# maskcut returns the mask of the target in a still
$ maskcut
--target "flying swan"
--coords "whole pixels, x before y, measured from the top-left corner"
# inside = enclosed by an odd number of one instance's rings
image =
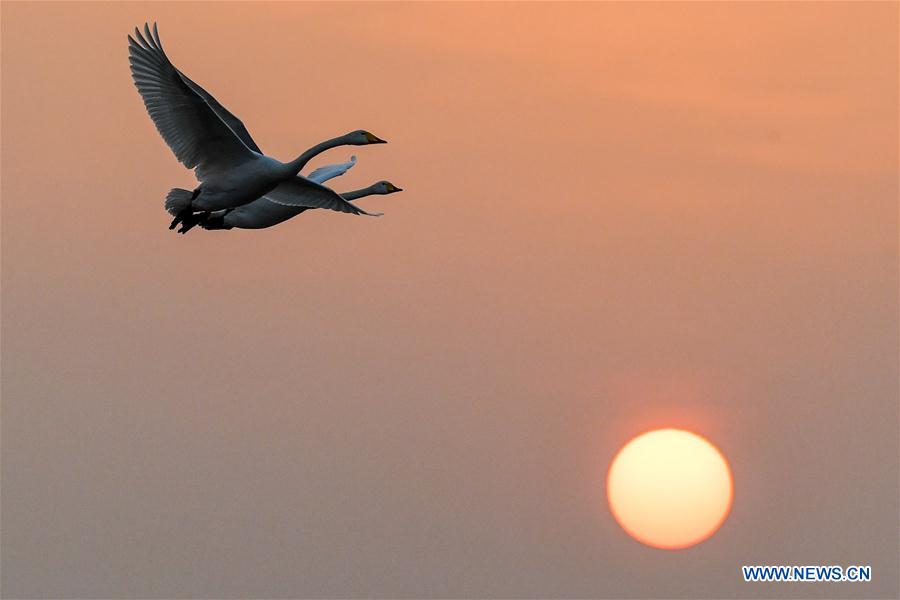
[[[309,160],[325,150],[339,146],[377,144],[385,141],[366,131],[360,130],[317,144],[290,162],[284,163],[263,154],[242,123],[210,94],[178,70],[169,60],[162,47],[155,23],[152,31],[146,23],[143,34],[135,27],[135,37],[129,36],[129,59],[133,80],[156,127],[179,161],[189,168],[193,168],[200,185],[192,191],[175,188],[167,195],[166,208],[174,217],[170,229],[182,223],[182,234],[206,218],[212,212],[238,207],[268,195],[273,201],[286,206],[305,208],[323,208],[348,213],[375,216],[352,204],[327,187],[298,175]]]
[[[305,207],[286,206],[273,201],[268,194],[261,198],[236,208],[211,213],[200,221],[200,226],[207,230],[237,229],[261,229],[268,228],[293,218],[309,209]],[[309,180],[322,184],[326,181],[341,176],[356,164],[356,156],[351,156],[349,161],[318,168],[308,175]],[[370,195],[386,195],[402,191],[402,189],[387,181],[380,181],[368,187],[341,194],[344,199],[350,201]]]
[[[230,229],[234,228],[243,229],[262,229],[274,226],[290,219],[310,209],[303,207],[286,206],[269,201],[265,195],[263,198],[236,208],[212,213],[199,224],[202,228],[210,230]],[[345,200],[350,201],[370,195],[386,195],[402,191],[402,189],[387,181],[380,181],[370,186],[341,194]]]

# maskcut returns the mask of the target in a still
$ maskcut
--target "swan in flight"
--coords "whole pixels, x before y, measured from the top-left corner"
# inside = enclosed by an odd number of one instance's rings
[[[270,201],[266,195],[262,198],[236,208],[212,213],[199,223],[202,228],[210,230],[230,229],[234,228],[245,229],[261,229],[268,228],[288,220],[310,209],[306,207],[289,206]],[[380,181],[368,187],[341,194],[344,200],[349,201],[372,195],[385,195],[403,191],[389,181]]]
[[[236,208],[212,213],[199,223],[205,229],[213,230],[238,228],[245,229],[261,229],[271,227],[300,214],[308,209],[304,207],[293,207],[277,203],[267,196]],[[321,167],[309,174],[308,179],[321,184],[333,178],[341,176],[356,164],[356,157],[352,156],[347,162]],[[369,187],[341,194],[344,199],[350,201],[370,195],[385,195],[401,191],[402,189],[387,181],[381,181]]]
[[[333,190],[298,175],[310,159],[327,149],[343,145],[366,145],[386,142],[369,132],[360,130],[317,144],[291,161],[285,163],[264,155],[252,139],[241,121],[226,109],[210,94],[174,67],[163,50],[155,23],[152,31],[146,23],[143,34],[135,27],[135,37],[129,36],[129,59],[133,80],[156,127],[179,161],[193,170],[200,184],[193,192],[173,188],[166,199],[166,209],[175,215],[170,230],[182,223],[182,233],[198,223],[210,212],[234,208],[254,201],[267,194],[276,197],[279,203],[298,208],[325,208],[341,212],[374,216],[348,202]]]

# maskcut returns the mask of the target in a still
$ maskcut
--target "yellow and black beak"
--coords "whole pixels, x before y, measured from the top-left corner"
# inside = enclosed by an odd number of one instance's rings
[[[390,183],[387,184],[387,189],[389,193],[399,192],[404,191],[400,188]]]
[[[379,138],[373,134],[366,132],[365,136],[369,144],[387,143],[387,141]]]

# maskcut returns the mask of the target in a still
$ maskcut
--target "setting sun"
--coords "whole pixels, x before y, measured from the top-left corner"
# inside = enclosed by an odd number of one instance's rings
[[[640,542],[657,548],[676,549],[695,545],[712,535],[725,520],[731,507],[733,495],[732,475],[728,464],[721,452],[707,440],[691,432],[673,429],[663,429],[649,432],[636,437],[623,447],[612,461],[607,478],[607,494],[612,514],[625,531]]]

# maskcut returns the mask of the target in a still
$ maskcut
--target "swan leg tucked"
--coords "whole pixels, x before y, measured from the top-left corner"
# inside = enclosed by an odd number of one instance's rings
[[[201,224],[208,219],[211,213],[209,212],[199,212],[197,213],[191,212],[184,217],[181,222],[182,226],[178,231],[178,233],[184,234],[197,225]]]
[[[190,208],[186,208],[176,214],[176,215],[170,224],[168,229],[173,230],[188,217],[192,212]]]

